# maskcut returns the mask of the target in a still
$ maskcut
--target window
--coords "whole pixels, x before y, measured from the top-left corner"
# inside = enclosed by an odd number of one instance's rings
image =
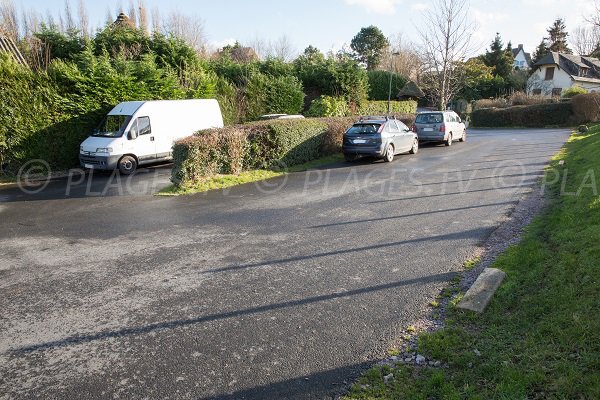
[[[552,91],[552,96],[560,96],[562,92],[562,88],[553,88]]]
[[[141,135],[150,134],[151,132],[151,128],[150,121],[149,117],[138,117],[133,123],[130,130],[133,133],[137,133],[137,135]]]
[[[579,70],[579,76],[582,77],[586,77],[588,74],[589,68],[583,67],[582,66]]]
[[[541,89],[533,89],[532,94],[535,95],[541,95],[542,91]]]
[[[389,128],[389,132],[394,133],[398,133],[400,131],[395,121],[390,121],[389,125],[388,123]]]
[[[546,70],[545,76],[545,80],[553,80],[554,76],[554,73],[555,67],[547,67]]]

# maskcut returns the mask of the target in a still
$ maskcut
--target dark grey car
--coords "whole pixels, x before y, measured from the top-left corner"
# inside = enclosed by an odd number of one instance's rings
[[[352,161],[363,156],[374,156],[379,158],[383,158],[386,162],[391,162],[396,154],[409,152],[413,154],[417,153],[419,146],[417,134],[413,132],[402,122],[393,118],[385,117],[363,117],[345,132],[343,140],[343,151],[346,161]]]

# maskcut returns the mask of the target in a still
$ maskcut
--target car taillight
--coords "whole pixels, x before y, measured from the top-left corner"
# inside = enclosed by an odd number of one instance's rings
[[[445,132],[446,128],[445,129],[445,124],[441,124],[439,130],[441,132]]]
[[[417,132],[417,128],[415,124],[414,123],[411,127],[411,131],[413,132]]]

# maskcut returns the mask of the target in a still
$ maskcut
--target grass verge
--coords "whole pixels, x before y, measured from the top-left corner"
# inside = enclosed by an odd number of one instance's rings
[[[484,314],[478,315],[449,306],[445,328],[436,332],[420,334],[418,338],[418,353],[442,362],[441,368],[402,365],[371,368],[352,388],[346,399],[600,399],[600,228],[600,126],[595,126],[587,133],[573,136],[562,151],[553,160],[547,172],[547,192],[549,203],[546,209],[527,229],[521,242],[501,255],[493,266],[507,272],[507,277]]]
[[[216,189],[223,189],[234,186],[268,179],[283,175],[287,173],[304,171],[324,165],[340,161],[344,158],[340,154],[336,154],[317,159],[303,164],[292,166],[285,171],[271,170],[255,170],[245,171],[237,175],[220,175],[208,178],[192,185],[186,185],[178,186],[173,184],[159,191],[156,195],[163,196],[173,196],[194,194]]]

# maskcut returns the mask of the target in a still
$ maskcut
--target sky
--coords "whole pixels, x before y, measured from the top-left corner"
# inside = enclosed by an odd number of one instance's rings
[[[418,27],[424,21],[423,14],[431,10],[434,0],[305,0],[301,1],[265,0],[143,0],[148,9],[158,8],[163,15],[172,10],[199,17],[203,22],[206,39],[213,47],[220,47],[231,42],[250,43],[258,39],[265,41],[274,41],[285,35],[298,53],[310,44],[325,52],[348,47],[352,38],[363,26],[376,25],[389,37],[401,34],[404,42],[419,42]],[[546,34],[546,30],[557,17],[565,18],[568,31],[583,23],[584,17],[593,11],[593,0],[471,0],[469,12],[471,21],[477,28],[472,38],[475,54],[483,52],[493,39],[496,32],[500,33],[504,42],[512,41],[513,47],[523,43],[526,51],[532,52]],[[103,25],[109,8],[115,16],[119,8],[129,9],[129,0],[85,0],[92,26]],[[12,0],[20,11],[33,10],[45,15],[49,12],[56,16],[64,10],[65,1],[70,1],[72,10],[76,12],[79,0]]]

